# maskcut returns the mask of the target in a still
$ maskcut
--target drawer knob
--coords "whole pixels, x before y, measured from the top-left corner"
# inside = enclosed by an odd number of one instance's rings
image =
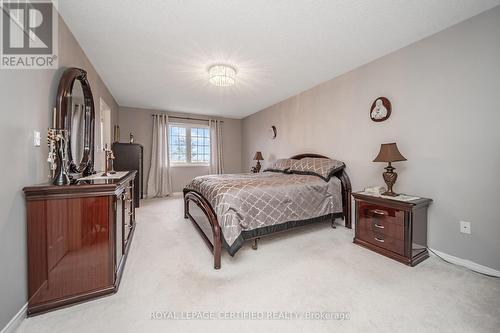
[[[386,228],[384,226],[377,223],[376,223],[373,225],[377,228],[382,229]]]
[[[379,242],[383,243],[386,241],[383,239],[379,238],[375,236],[374,239]]]
[[[387,215],[387,212],[383,211],[384,210],[375,209],[373,210],[371,210],[371,212],[377,215]]]

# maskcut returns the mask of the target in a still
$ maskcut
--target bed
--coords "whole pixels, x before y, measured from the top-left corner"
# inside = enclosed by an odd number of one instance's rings
[[[221,269],[221,253],[223,246],[232,257],[246,241],[254,241],[252,248],[257,249],[257,241],[260,237],[323,221],[330,221],[335,229],[334,222],[336,218],[343,218],[345,227],[351,228],[351,209],[350,202],[351,184],[344,167],[327,179],[322,179],[316,175],[281,172],[265,172],[261,173],[213,175],[197,177],[184,188],[184,218],[191,220],[214,256],[214,269]],[[302,154],[291,157],[292,161],[306,159],[327,159],[327,157],[316,154]]]

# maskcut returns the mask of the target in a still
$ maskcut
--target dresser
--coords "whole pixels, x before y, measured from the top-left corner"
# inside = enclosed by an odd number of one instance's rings
[[[354,243],[358,244],[371,250],[410,266],[414,266],[429,257],[427,246],[427,208],[433,200],[425,198],[408,201],[401,201],[368,195],[359,192],[352,194],[355,201],[355,232]]]
[[[56,186],[49,184],[36,185],[24,188],[27,213],[28,281],[28,316],[117,292],[135,227],[134,182],[136,171],[117,173],[114,179],[104,179],[92,176],[88,179],[76,182],[70,185]]]

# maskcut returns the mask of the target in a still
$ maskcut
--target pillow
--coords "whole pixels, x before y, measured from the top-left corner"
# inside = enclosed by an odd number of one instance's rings
[[[346,166],[343,162],[336,160],[324,158],[304,158],[300,160],[294,160],[289,170],[289,172],[297,174],[301,174],[316,175],[325,180],[325,181],[329,181],[332,175],[341,170]]]
[[[289,159],[279,159],[273,163],[264,170],[262,171],[264,172],[268,171],[273,172],[285,172],[290,168],[292,164],[295,160]]]

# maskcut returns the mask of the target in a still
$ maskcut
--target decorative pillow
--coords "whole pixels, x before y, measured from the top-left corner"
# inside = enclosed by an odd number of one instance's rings
[[[343,162],[336,160],[324,158],[304,158],[300,160],[294,160],[289,170],[289,172],[297,174],[303,174],[316,175],[328,182],[332,175],[341,170],[346,166]]]
[[[296,161],[297,160],[287,159],[279,159],[273,163],[264,170],[264,172],[268,171],[273,172],[286,172],[291,166],[294,161]]]

